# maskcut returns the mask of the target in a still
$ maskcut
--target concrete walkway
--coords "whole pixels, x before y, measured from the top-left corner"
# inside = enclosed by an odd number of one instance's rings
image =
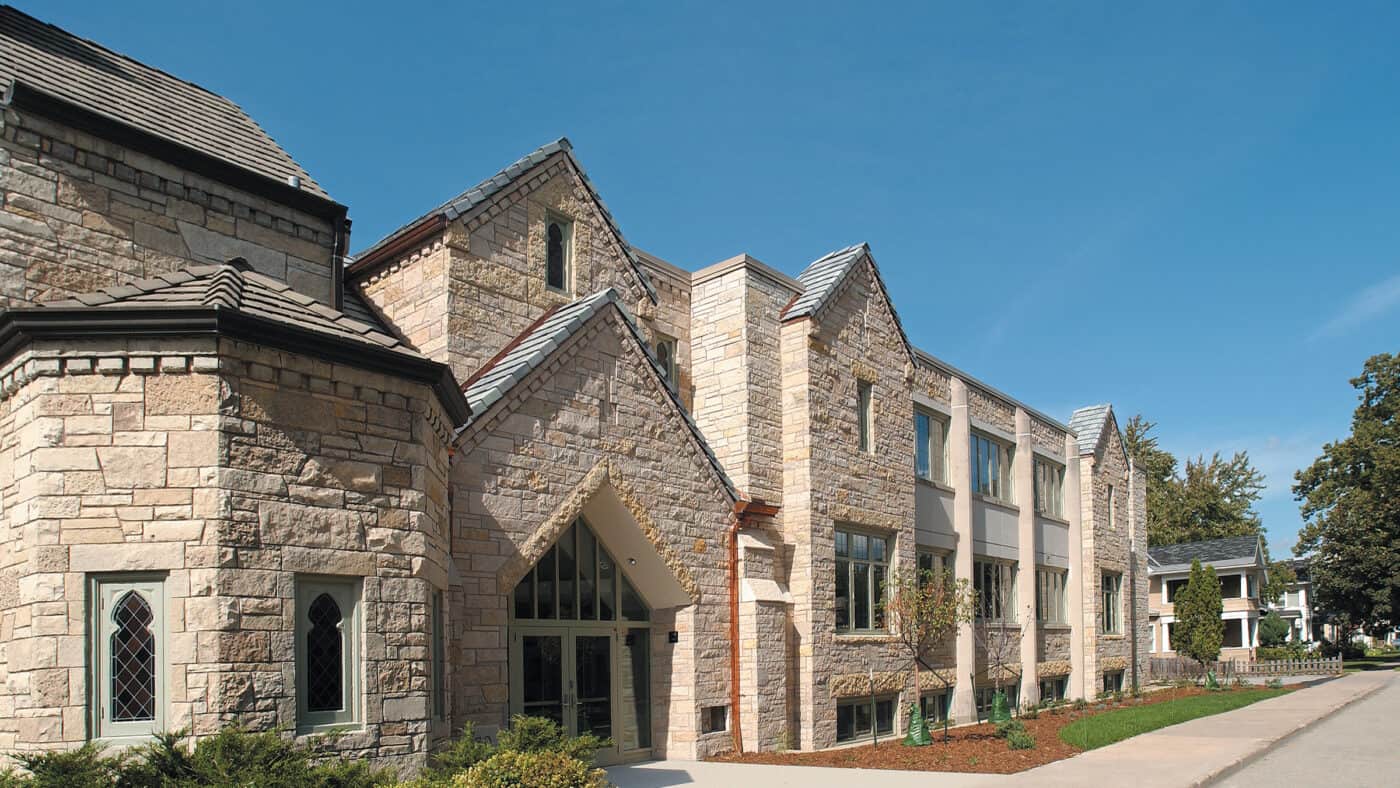
[[[724,787],[759,785],[768,788],[849,788],[855,784],[896,788],[938,786],[1075,786],[1120,784],[1127,774],[1133,784],[1144,788],[1204,785],[1234,771],[1266,752],[1271,746],[1400,678],[1393,670],[1358,673],[1226,713],[1182,723],[1028,771],[1008,776],[936,772],[921,772],[667,761],[609,768],[609,778],[620,788],[665,788],[690,785]]]
[[[1381,690],[1286,741],[1220,783],[1223,788],[1277,788],[1285,775],[1287,784],[1295,786],[1329,785],[1366,787],[1400,785],[1400,756],[1396,753],[1395,715],[1400,706],[1400,676],[1391,669],[1391,681]]]

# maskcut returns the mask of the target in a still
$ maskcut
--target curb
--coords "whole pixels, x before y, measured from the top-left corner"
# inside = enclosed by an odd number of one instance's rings
[[[1239,772],[1289,740],[1318,724],[1334,716],[1351,705],[1367,698],[1390,684],[1384,681],[1349,699],[1321,715],[1299,725],[1278,738],[1222,767],[1193,784],[1193,788],[1213,785]]]

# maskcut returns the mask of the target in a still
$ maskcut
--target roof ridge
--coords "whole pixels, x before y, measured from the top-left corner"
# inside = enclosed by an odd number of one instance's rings
[[[247,261],[242,258],[234,258],[219,267],[210,278],[209,284],[201,300],[204,305],[234,309],[238,309],[243,303],[244,282],[242,272],[248,269]]]

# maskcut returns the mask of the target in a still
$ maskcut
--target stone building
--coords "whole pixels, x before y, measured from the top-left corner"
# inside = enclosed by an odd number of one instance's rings
[[[1142,477],[1129,466],[1110,407],[1083,409],[1066,425],[912,346],[867,244],[838,249],[791,277],[744,254],[692,272],[630,247],[565,139],[546,145],[347,259],[348,213],[233,102],[7,8],[0,9],[0,77],[6,85],[0,160],[0,751],[68,747],[93,739],[132,743],[167,728],[206,734],[233,720],[305,735],[344,730],[326,747],[409,767],[468,723],[490,736],[517,713],[543,715],[614,740],[602,758],[699,757],[731,749],[816,748],[902,727],[901,703],[970,722],[1002,684],[1022,704],[1116,688],[1147,653]],[[883,582],[918,567],[952,572],[978,588],[980,618],[945,645],[920,688],[888,631]]]

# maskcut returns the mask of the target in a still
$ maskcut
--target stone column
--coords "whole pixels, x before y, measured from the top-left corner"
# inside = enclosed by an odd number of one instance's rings
[[[1067,435],[1065,443],[1066,469],[1064,484],[1064,509],[1070,524],[1069,537],[1068,615],[1071,626],[1071,671],[1066,692],[1068,698],[1086,698],[1086,680],[1085,670],[1086,644],[1084,611],[1086,580],[1084,574],[1080,466],[1077,441],[1074,435]]]
[[[974,561],[973,556],[972,501],[969,452],[970,436],[968,400],[966,385],[955,376],[951,382],[951,418],[949,428],[949,474],[955,493],[953,508],[954,529],[957,541],[954,565],[955,577],[972,582]],[[959,627],[956,640],[956,683],[951,712],[958,722],[975,721],[976,713],[972,677],[975,672],[975,644],[972,624],[965,624]]]
[[[1029,413],[1017,406],[1015,415],[1016,437],[1016,451],[1013,464],[1015,500],[1018,506],[1018,559],[1016,612],[1021,624],[1020,657],[1021,664],[1020,705],[1035,704],[1038,700],[1038,694],[1036,594],[1035,508],[1034,485],[1034,447]]]

